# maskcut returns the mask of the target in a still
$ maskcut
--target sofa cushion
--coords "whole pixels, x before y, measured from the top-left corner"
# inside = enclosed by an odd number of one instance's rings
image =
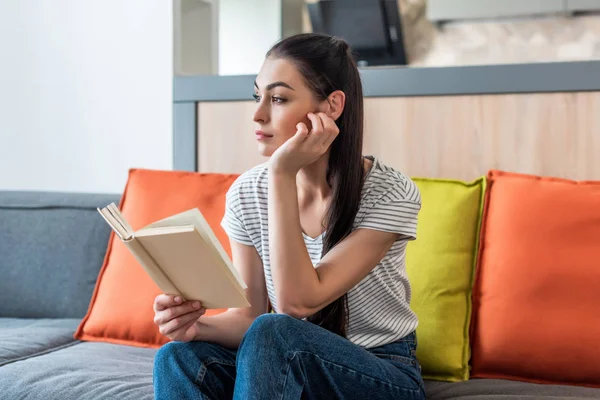
[[[0,309],[0,317],[31,318],[80,318],[85,315],[106,250],[109,234],[109,228],[95,208],[119,199],[119,195],[106,195],[48,192],[28,192],[0,191]]]
[[[596,389],[574,386],[537,384],[524,382],[494,379],[473,379],[468,381],[453,383],[434,381],[425,381],[427,400],[550,400],[583,400],[600,399],[600,390]]]
[[[73,334],[80,320],[78,319],[30,319],[8,318],[0,318],[0,366],[23,359],[56,350],[75,341]]]
[[[0,386],[2,390],[1,399],[55,400],[78,400],[82,399],[91,400],[153,400],[153,388],[152,375],[155,350],[102,343],[92,343],[76,342],[74,345],[49,353],[0,367]]]
[[[482,231],[481,248],[476,280],[473,291],[474,315],[472,327],[472,377],[522,380],[539,383],[582,385],[600,387],[600,289],[600,181],[578,181],[496,171],[490,171]]]
[[[162,335],[153,321],[153,301],[161,291],[121,241],[115,235],[111,234],[106,257],[93,294],[88,312],[79,326],[75,336],[81,340],[106,342],[156,348],[167,342],[168,338]],[[226,192],[238,175],[196,173],[196,172],[131,169],[121,203],[119,207],[124,217],[135,231],[155,221],[192,208],[197,208],[201,211],[228,255],[232,256],[229,241],[220,223],[224,213]],[[224,310],[208,310],[205,315],[213,315]]]
[[[421,193],[422,204],[417,230],[418,240],[408,243],[406,259],[407,271],[412,287],[411,307],[419,317],[417,354],[424,378],[453,381],[469,379],[469,325],[471,314],[471,295],[473,272],[475,266],[479,231],[485,187],[485,177],[470,182],[439,179],[413,178]]]

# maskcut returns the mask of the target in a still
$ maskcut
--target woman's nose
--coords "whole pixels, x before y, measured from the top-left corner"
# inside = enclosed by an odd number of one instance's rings
[[[264,106],[260,103],[258,103],[255,111],[253,115],[253,121],[259,123],[263,123],[267,121],[268,117],[268,113]]]

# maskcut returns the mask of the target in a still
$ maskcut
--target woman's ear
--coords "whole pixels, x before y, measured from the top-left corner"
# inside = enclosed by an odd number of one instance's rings
[[[326,100],[328,104],[326,114],[335,121],[339,118],[342,113],[344,109],[345,103],[345,93],[340,90],[336,90],[330,94]]]

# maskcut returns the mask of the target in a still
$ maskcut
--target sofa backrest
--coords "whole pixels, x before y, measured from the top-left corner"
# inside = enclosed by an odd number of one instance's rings
[[[97,194],[23,191],[0,191],[0,317],[47,318],[82,318],[86,313],[107,248],[110,229],[96,209],[112,202],[118,204],[120,196],[115,194]]]

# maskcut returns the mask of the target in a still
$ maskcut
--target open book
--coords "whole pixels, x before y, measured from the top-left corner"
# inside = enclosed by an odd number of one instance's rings
[[[112,203],[98,211],[160,289],[166,294],[179,295],[186,300],[199,300],[206,309],[246,307],[250,306],[245,293],[246,285],[203,216],[197,208],[186,211],[155,222],[135,232],[124,218],[115,204]]]

